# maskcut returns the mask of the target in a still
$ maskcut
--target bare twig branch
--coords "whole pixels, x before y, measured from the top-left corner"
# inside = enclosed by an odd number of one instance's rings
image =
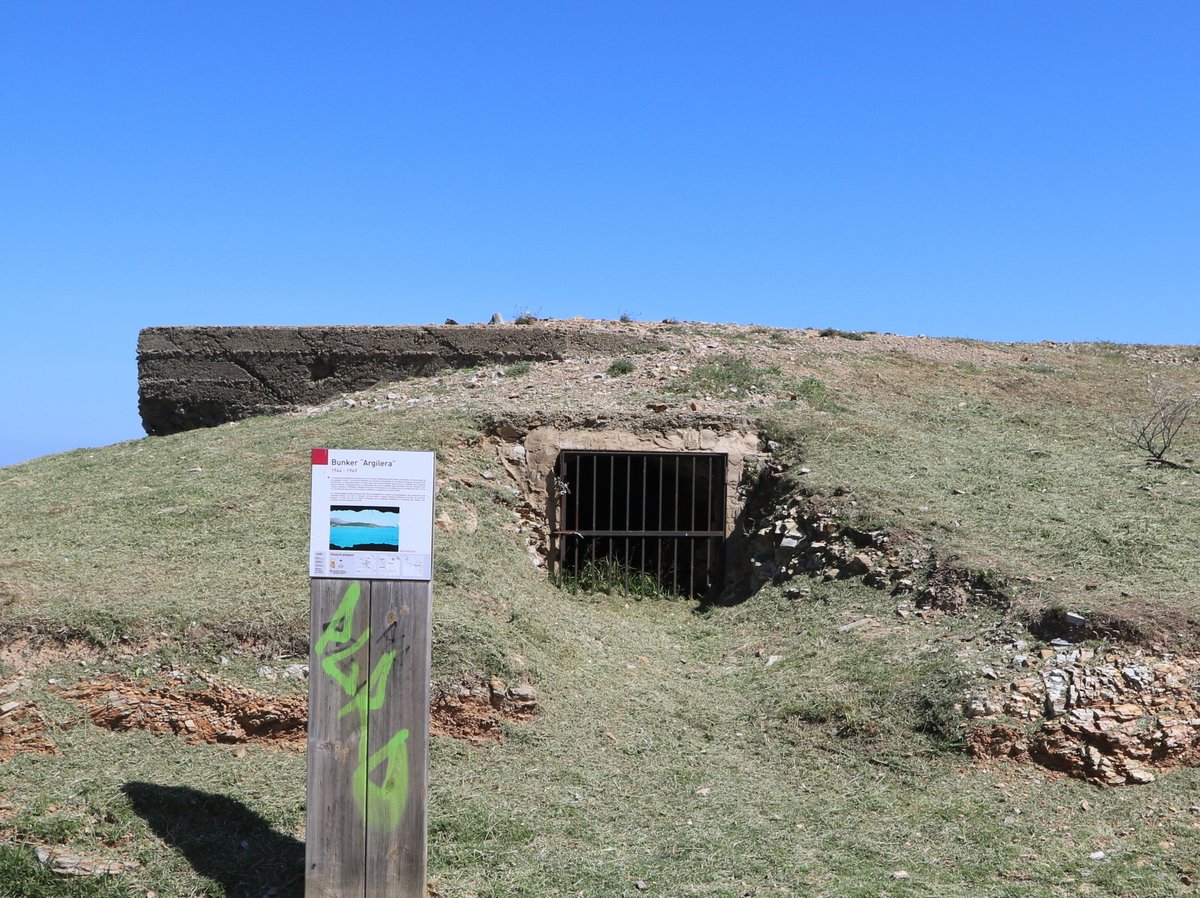
[[[1126,445],[1148,453],[1147,464],[1158,465],[1184,470],[1192,470],[1187,466],[1168,459],[1166,455],[1183,429],[1200,405],[1200,393],[1186,393],[1178,384],[1152,377],[1148,379],[1147,388],[1149,399],[1148,408],[1113,428],[1114,436]]]

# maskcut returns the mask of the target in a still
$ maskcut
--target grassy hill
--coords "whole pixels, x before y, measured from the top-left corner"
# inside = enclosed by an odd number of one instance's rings
[[[630,332],[630,354],[446,374],[380,387],[303,412],[55,456],[0,470],[0,709],[12,756],[0,762],[0,895],[301,895],[306,764],[293,739],[205,743],[168,707],[171,696],[206,697],[225,687],[262,706],[301,701],[305,683],[284,673],[307,658],[308,451],[313,445],[437,450],[439,486],[433,668],[439,694],[526,684],[537,690],[537,715],[498,722],[500,741],[448,724],[432,739],[429,878],[437,896],[1185,895],[1200,875],[1196,751],[1155,749],[1153,783],[1101,789],[1028,750],[1017,760],[981,760],[974,729],[1005,726],[1028,740],[1054,722],[1000,712],[1001,692],[1081,651],[1117,670],[1176,664],[1189,691],[1200,628],[1200,478],[1189,470],[1149,465],[1112,434],[1114,423],[1147,414],[1147,381],[1200,390],[1199,349],[1096,344],[1006,344],[732,326],[580,323]],[[522,429],[534,419],[655,428],[657,415],[700,420],[715,414],[743,416],[777,445],[765,526],[791,498],[820,505],[844,532],[888,532],[913,587],[820,570],[764,583],[739,602],[719,604],[558,589],[530,560],[519,509],[525,499],[497,457],[499,423]],[[991,585],[948,611],[919,600],[944,575]],[[1157,668],[1145,728],[1179,711]],[[1181,461],[1200,451],[1196,431],[1184,431],[1173,456]],[[72,855],[109,876],[62,876]],[[1089,622],[1076,634],[1055,627],[1067,610]],[[96,725],[135,706],[128,728]],[[968,720],[973,696],[998,705]]]

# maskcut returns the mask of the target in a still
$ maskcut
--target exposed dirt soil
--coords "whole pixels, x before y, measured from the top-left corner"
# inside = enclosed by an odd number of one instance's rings
[[[156,686],[115,675],[86,681],[57,691],[64,697],[83,706],[94,724],[114,731],[141,730],[156,733],[172,733],[194,743],[227,744],[254,744],[302,751],[306,744],[307,700],[304,696],[275,697],[214,680],[202,688],[166,683]],[[453,689],[439,689],[431,705],[431,733],[465,740],[475,744],[503,738],[503,722],[528,722],[537,712],[536,692],[529,686],[508,687],[496,679],[468,681]]]
[[[449,736],[478,744],[488,741],[500,741],[503,737],[503,725],[506,721],[527,723],[537,712],[537,700],[533,689],[528,686],[507,687],[500,681],[494,678],[486,682],[480,680],[465,682],[455,689],[437,691],[431,703],[430,716],[431,734]]]
[[[137,729],[158,733],[174,733],[194,743],[267,744],[279,747],[302,749],[306,742],[307,700],[302,696],[270,697],[248,689],[214,681],[202,689],[166,684],[154,687],[145,682],[138,683],[116,675],[83,682],[59,692],[62,696],[82,705],[95,725],[118,731]]]
[[[0,665],[24,674],[46,666],[64,661],[92,661],[101,657],[101,649],[83,640],[49,638],[39,634],[22,634],[0,642]]]
[[[57,748],[47,735],[45,718],[37,707],[31,702],[16,700],[5,700],[4,694],[0,692],[0,762],[6,761],[19,753],[29,753],[50,754],[57,753]]]

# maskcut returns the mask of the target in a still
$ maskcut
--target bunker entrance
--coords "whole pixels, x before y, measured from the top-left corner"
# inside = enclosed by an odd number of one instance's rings
[[[558,512],[550,556],[563,582],[623,584],[628,592],[649,585],[665,592],[699,598],[710,597],[720,585],[726,513],[726,455],[713,453],[628,452],[563,450],[556,465]]]

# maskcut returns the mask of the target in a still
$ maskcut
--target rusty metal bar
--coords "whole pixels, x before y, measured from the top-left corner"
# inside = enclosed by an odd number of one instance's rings
[[[649,459],[643,456],[640,460],[643,475],[642,480],[642,514],[640,522],[642,531],[645,532],[647,523],[646,510],[647,480],[648,476]],[[644,571],[647,563],[646,554],[646,539],[644,535],[641,539],[641,556],[639,565],[639,569]]]
[[[705,589],[706,593],[710,593],[713,588],[712,553],[713,539],[705,539],[706,553],[705,576]]]
[[[642,482],[641,496],[642,502],[642,512],[640,520],[640,529],[644,532],[647,528],[647,514],[646,507],[648,483],[648,459],[641,458]],[[643,536],[642,543],[642,550],[643,564],[645,557],[645,539]]]
[[[660,455],[659,460],[658,501],[656,507],[658,514],[658,529],[662,530],[662,496],[664,473],[665,457]],[[660,538],[656,547],[656,578],[661,584],[662,580],[662,540]]]
[[[632,506],[631,502],[632,496],[632,456],[627,456],[626,461],[626,485],[625,514],[624,525],[627,530],[632,530]]]
[[[708,455],[708,491],[704,497],[704,520],[708,520],[708,529],[715,529],[713,526],[713,455]],[[725,528],[725,523],[722,521],[721,526],[722,532]]]
[[[560,486],[567,483],[568,467],[569,462],[567,457],[564,453],[560,457],[556,466],[558,482],[555,486],[558,490],[559,508],[557,521],[559,529],[556,548],[557,560],[557,569],[560,579],[563,573],[566,549],[565,544],[566,537],[563,531],[566,531],[567,499],[568,493]]]
[[[576,469],[576,476],[572,486],[570,487],[574,496],[573,502],[575,515],[574,529],[578,530],[580,526],[580,504],[581,494],[580,485],[582,482],[582,456],[575,455]]]
[[[616,510],[616,473],[615,469],[616,465],[616,456],[610,456],[609,489],[610,500],[609,523],[608,525],[610,529],[618,529]]]
[[[674,529],[677,530],[681,529],[679,525],[679,478],[680,464],[679,459],[675,458],[673,467],[674,469],[674,493],[673,497],[674,517]],[[677,546],[676,548],[676,558],[677,556]]]
[[[672,540],[673,552],[672,575],[672,592],[677,594],[678,590],[678,539]]]

